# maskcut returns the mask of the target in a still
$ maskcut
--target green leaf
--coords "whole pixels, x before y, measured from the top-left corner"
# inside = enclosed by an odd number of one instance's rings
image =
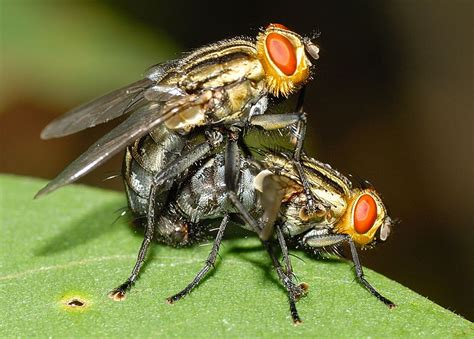
[[[439,337],[463,335],[473,337],[473,324],[395,282],[366,268],[367,279],[399,306],[391,311],[355,282],[350,262],[335,260],[317,261],[297,252],[305,261],[293,259],[297,275],[311,286],[308,295],[297,303],[304,322],[295,327],[290,320],[287,299],[267,256],[256,238],[230,239],[224,242],[216,268],[191,295],[173,305],[167,305],[165,298],[185,287],[202,265],[211,246],[199,246],[183,249],[175,249],[160,245],[154,246],[140,279],[125,301],[115,302],[107,297],[107,293],[125,279],[133,266],[142,236],[131,227],[125,217],[114,223],[119,208],[126,206],[124,194],[76,185],[67,187],[39,200],[32,200],[34,193],[46,183],[40,180],[5,175],[0,177],[1,217],[0,305],[1,311],[0,336],[116,336],[154,336],[159,335],[189,337],[237,336],[242,337],[298,336],[313,337],[400,337],[410,336]],[[68,307],[67,302],[75,298],[84,306]]]

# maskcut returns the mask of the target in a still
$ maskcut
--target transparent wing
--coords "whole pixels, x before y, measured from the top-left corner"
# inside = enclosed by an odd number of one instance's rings
[[[164,101],[183,94],[178,88],[174,87],[160,86],[156,86],[169,72],[176,64],[176,60],[173,60],[155,65],[148,69],[143,79],[111,92],[103,96],[82,105],[68,112],[54,120],[44,128],[41,134],[41,139],[50,139],[65,136],[109,121],[130,112],[136,108],[137,104],[146,99],[145,101]]]
[[[41,133],[41,139],[48,139],[60,137],[75,133],[80,131],[114,119],[130,111],[133,106],[143,98],[143,92],[153,84],[152,80],[145,78],[122,88],[115,90],[103,96],[82,105],[68,112],[54,120],[45,127]]]
[[[194,105],[199,105],[208,98],[196,95],[191,95],[172,100],[165,104],[158,102],[149,102],[132,113],[126,120],[96,142],[86,151],[64,169],[59,175],[36,194],[35,198],[49,193],[60,187],[71,183],[88,173],[125,148],[134,141],[154,129],[161,123],[184,110]]]

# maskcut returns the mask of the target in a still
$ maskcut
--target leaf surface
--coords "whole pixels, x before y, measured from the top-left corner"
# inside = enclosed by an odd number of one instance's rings
[[[124,302],[113,302],[106,294],[127,277],[134,263],[142,238],[141,233],[130,226],[126,217],[113,222],[119,214],[118,209],[126,206],[125,196],[120,193],[77,185],[72,185],[38,201],[31,198],[46,183],[42,180],[4,175],[0,178],[1,253],[0,266],[0,336],[74,336],[99,337],[151,336],[208,337],[226,336],[253,337],[416,337],[448,337],[462,335],[473,337],[474,333],[472,323],[402,286],[370,270],[365,270],[368,280],[399,306],[391,311],[355,282],[350,262],[335,260],[318,261],[296,251],[303,260],[293,259],[294,268],[299,278],[311,286],[308,295],[297,303],[304,322],[295,327],[290,320],[287,299],[265,252],[255,237],[227,239],[223,242],[216,268],[191,295],[173,305],[166,304],[165,299],[185,286],[201,267],[210,249],[210,245],[179,249],[154,244],[143,274]],[[66,304],[74,299],[84,305],[72,307]]]

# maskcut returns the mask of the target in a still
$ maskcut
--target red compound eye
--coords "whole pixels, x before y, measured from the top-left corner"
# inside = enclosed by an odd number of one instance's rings
[[[356,232],[360,234],[365,234],[373,225],[376,219],[377,215],[377,207],[375,201],[372,196],[368,194],[363,194],[358,200],[355,207],[354,212],[354,227]]]
[[[280,34],[276,33],[269,33],[266,39],[266,47],[269,55],[274,64],[286,75],[292,75],[296,71],[297,65],[295,49],[291,42],[285,37]]]

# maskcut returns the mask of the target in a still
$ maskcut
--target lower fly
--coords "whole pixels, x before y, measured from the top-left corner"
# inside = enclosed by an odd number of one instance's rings
[[[308,211],[305,191],[299,175],[291,162],[291,153],[261,150],[262,159],[257,160],[242,153],[237,141],[231,137],[226,147],[172,183],[164,181],[166,190],[156,191],[155,211],[147,210],[149,193],[148,187],[136,185],[149,182],[150,172],[145,171],[137,172],[133,171],[152,158],[156,159],[152,150],[154,146],[158,152],[164,151],[149,138],[140,144],[148,150],[141,157],[133,145],[127,152],[124,176],[131,210],[138,217],[148,218],[146,231],[144,243],[150,243],[153,237],[170,245],[181,246],[201,241],[215,218],[220,216],[221,222],[213,246],[205,265],[185,288],[167,299],[169,303],[174,303],[192,291],[215,263],[222,239],[230,218],[238,218],[242,226],[258,234],[262,244],[269,255],[280,280],[287,292],[293,321],[297,323],[301,321],[296,308],[296,301],[306,293],[307,285],[295,283],[287,242],[295,243],[309,252],[336,249],[345,243],[349,244],[359,282],[374,296],[389,307],[395,307],[394,303],[382,295],[365,279],[357,252],[357,247],[368,248],[389,237],[392,222],[380,197],[372,187],[356,186],[346,177],[328,165],[303,155],[301,164],[312,195],[316,198],[317,210]],[[111,293],[111,297],[120,301],[138,276],[144,256],[140,254],[130,278]],[[185,154],[168,163],[158,171],[166,172],[185,159]],[[275,236],[277,246],[283,251],[284,265],[282,266],[275,254]],[[140,176],[140,181],[134,182]]]

